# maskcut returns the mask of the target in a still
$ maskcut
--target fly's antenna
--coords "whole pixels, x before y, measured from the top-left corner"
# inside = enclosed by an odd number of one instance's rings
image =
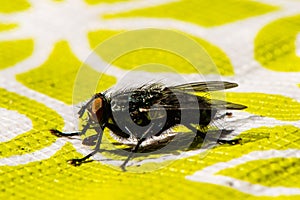
[[[92,101],[93,99],[94,101],[93,97],[92,99],[87,102],[87,103],[82,106],[78,112],[79,118],[81,118],[82,117],[84,113],[87,108],[87,107]]]

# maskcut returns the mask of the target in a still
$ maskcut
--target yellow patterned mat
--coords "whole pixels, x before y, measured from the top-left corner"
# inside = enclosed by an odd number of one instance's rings
[[[78,0],[0,0],[0,199],[177,199],[300,199],[300,19],[300,0]],[[226,93],[226,100],[248,106],[246,110],[234,113],[228,122],[229,128],[234,128],[234,136],[242,137],[242,145],[220,145],[208,150],[199,149],[181,152],[170,152],[166,155],[157,154],[133,160],[126,173],[119,170],[120,161],[108,153],[99,154],[94,157],[95,161],[86,163],[78,167],[72,166],[65,161],[88,154],[92,148],[81,146],[81,138],[57,138],[49,133],[49,129],[54,128],[69,131],[78,129],[73,106],[92,95],[96,91],[103,91],[111,87],[131,71],[137,72],[135,76],[146,81],[160,77],[171,77],[174,73],[167,70],[162,66],[169,66],[186,79],[194,80],[197,73],[189,61],[198,59],[194,51],[182,41],[170,46],[171,50],[183,50],[180,55],[170,51],[155,51],[150,48],[139,48],[123,56],[121,52],[139,45],[139,39],[126,34],[131,31],[147,30],[147,37],[152,38],[151,31],[164,29],[183,36],[204,49],[217,69],[210,71],[205,69],[201,75],[205,79],[217,78],[239,83],[239,87]],[[94,48],[97,62],[102,68],[93,66],[91,53]],[[103,141],[103,148],[110,148],[110,137]],[[109,56],[116,52],[120,52],[116,60]],[[160,64],[153,67],[146,67],[150,63]],[[163,42],[159,40],[155,42],[158,48]],[[114,37],[113,43],[104,43]],[[83,83],[78,90],[78,82]],[[136,66],[145,66],[136,70]],[[96,82],[100,75],[102,80]],[[111,67],[105,68],[109,62]],[[99,44],[104,45],[99,50]],[[83,96],[77,98],[77,93]]]

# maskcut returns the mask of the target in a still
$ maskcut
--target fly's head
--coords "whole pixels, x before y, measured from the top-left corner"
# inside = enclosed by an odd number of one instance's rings
[[[102,123],[105,117],[104,114],[104,110],[106,101],[104,95],[100,93],[98,93],[95,95],[83,106],[82,107],[78,113],[81,118],[86,110],[88,112],[89,120],[90,122],[95,123]]]

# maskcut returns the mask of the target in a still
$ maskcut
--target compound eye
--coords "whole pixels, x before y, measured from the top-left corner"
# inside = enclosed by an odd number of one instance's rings
[[[90,108],[89,111],[91,115],[90,114],[91,119],[95,122],[97,121],[98,123],[102,121],[103,107],[103,102],[101,98],[96,98],[92,103]]]
[[[102,110],[102,99],[101,98],[97,98],[93,101],[92,106],[92,110],[93,114],[95,114],[99,111],[100,111],[101,108]]]

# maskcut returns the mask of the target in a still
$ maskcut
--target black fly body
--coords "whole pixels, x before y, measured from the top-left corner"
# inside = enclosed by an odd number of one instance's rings
[[[94,129],[97,133],[92,140],[97,142],[94,151],[82,158],[78,159],[73,159],[69,162],[76,166],[81,164],[100,150],[100,146],[104,129],[107,128],[121,141],[135,141],[132,145],[131,153],[121,167],[124,171],[127,163],[134,153],[138,152],[139,148],[148,144],[153,144],[152,140],[156,142],[160,140],[168,140],[168,137],[172,138],[175,134],[165,134],[177,125],[182,125],[196,133],[194,141],[205,138],[206,134],[205,129],[216,116],[217,111],[222,110],[241,110],[246,108],[246,106],[229,102],[218,100],[212,100],[206,97],[198,96],[196,92],[208,92],[215,91],[237,87],[238,85],[234,83],[219,81],[212,81],[208,82],[196,82],[173,86],[168,87],[158,83],[144,85],[140,87],[127,90],[110,93],[96,93],[78,112],[80,118],[87,110],[88,118],[87,123],[80,132],[68,133],[61,132],[55,129],[51,130],[52,134],[60,137],[65,136],[84,135],[88,129]],[[222,140],[220,139],[216,142],[234,144],[239,142],[239,140]]]

